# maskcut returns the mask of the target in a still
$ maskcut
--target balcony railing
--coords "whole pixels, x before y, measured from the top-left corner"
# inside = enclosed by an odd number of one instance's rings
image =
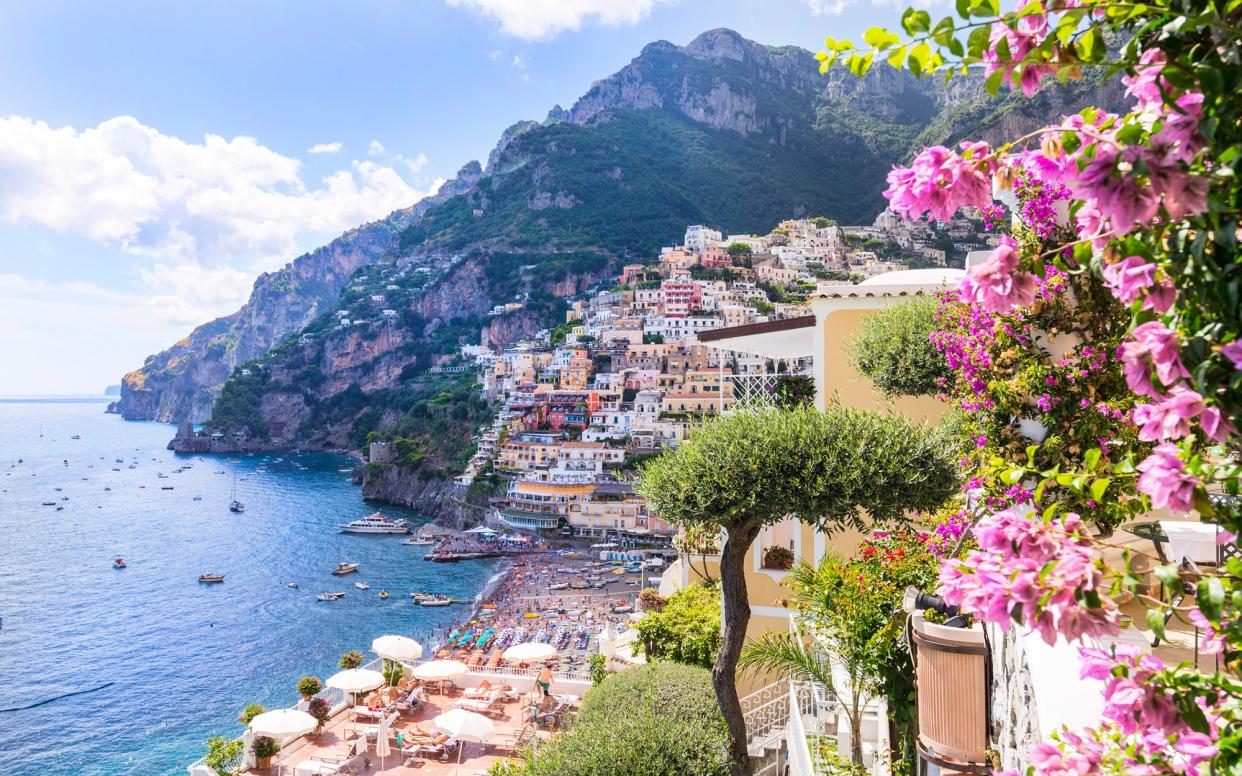
[[[786,372],[786,373],[726,375],[725,379],[732,384],[732,395],[730,399],[730,408],[734,411],[767,408],[775,405],[780,395],[778,390],[783,384],[790,385],[812,376],[806,374]]]

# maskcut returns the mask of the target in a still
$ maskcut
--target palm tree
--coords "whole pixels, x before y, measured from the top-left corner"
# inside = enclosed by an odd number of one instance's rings
[[[785,674],[799,680],[815,682],[825,686],[839,701],[850,725],[851,759],[855,766],[863,766],[861,730],[864,703],[867,696],[877,694],[861,655],[842,640],[834,629],[815,629],[813,634],[785,632],[770,632],[746,644],[739,659],[738,666],[742,671],[763,674]],[[822,589],[818,569],[804,563],[794,569],[790,579],[796,607],[800,612],[809,612],[823,604],[817,592]],[[833,676],[833,659],[845,671],[849,685],[844,694],[836,687]]]

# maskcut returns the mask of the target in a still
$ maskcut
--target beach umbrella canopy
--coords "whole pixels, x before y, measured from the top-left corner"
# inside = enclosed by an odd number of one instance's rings
[[[266,712],[256,716],[249,722],[249,730],[259,736],[267,736],[278,739],[297,737],[314,731],[318,725],[318,720],[306,712],[294,709],[282,709]]]
[[[433,721],[434,728],[451,737],[460,740],[478,742],[485,742],[495,735],[496,731],[492,722],[482,715],[459,708],[455,708],[437,716]]]
[[[341,671],[328,678],[326,686],[355,694],[370,691],[386,684],[386,680],[380,672],[358,668]]]
[[[408,637],[397,635],[387,635],[375,639],[371,646],[372,650],[383,658],[396,661],[413,661],[421,657],[423,653],[423,648],[418,642]]]
[[[557,654],[557,649],[551,644],[532,642],[525,642],[514,645],[505,650],[502,655],[503,659],[509,662],[543,662],[554,658]]]
[[[464,663],[454,660],[434,660],[415,666],[413,672],[415,677],[425,681],[438,681],[454,679],[467,673],[468,667]]]

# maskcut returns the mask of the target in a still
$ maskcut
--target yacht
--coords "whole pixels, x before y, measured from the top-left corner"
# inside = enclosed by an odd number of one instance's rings
[[[224,583],[224,575],[208,572],[199,575],[198,582],[203,583]]]
[[[237,488],[237,477],[235,473],[232,491],[231,500],[229,506],[229,511],[236,513],[243,513],[245,509],[244,505],[237,498],[236,492]]]
[[[402,534],[410,532],[407,521],[403,519],[394,520],[384,517],[379,511],[369,516],[340,526],[342,532],[373,534]]]
[[[293,589],[299,589],[299,583],[295,581],[291,581],[287,583],[287,587]]]
[[[325,602],[334,601],[346,596],[345,592],[324,592],[316,595],[317,600]]]
[[[359,564],[355,562],[341,562],[330,572],[334,575],[341,576],[355,572],[359,569]]]
[[[421,546],[434,544],[438,541],[435,537],[420,533],[416,535],[411,536],[402,542],[403,545]]]
[[[446,606],[455,603],[451,597],[437,595],[420,599],[418,602],[420,606]]]
[[[369,590],[369,585],[364,582],[356,582],[355,587],[360,590]]]

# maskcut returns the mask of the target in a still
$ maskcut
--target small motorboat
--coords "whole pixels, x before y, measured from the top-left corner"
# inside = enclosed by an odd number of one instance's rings
[[[384,590],[381,590],[378,595],[380,599],[387,599],[389,596],[388,592]]]
[[[341,576],[356,572],[359,568],[359,564],[355,562],[339,562],[336,566],[330,573],[334,575]]]
[[[618,605],[612,607],[611,612],[618,614],[629,613],[633,611],[633,607],[629,605]]]
[[[211,584],[224,582],[224,575],[209,572],[198,575],[197,582]]]
[[[245,510],[245,508],[241,501],[234,500],[230,502],[229,509],[231,512],[238,513],[243,513]]]
[[[433,594],[422,592],[411,592],[410,596],[416,603],[425,599],[434,597]]]
[[[318,601],[326,602],[338,600],[346,595],[346,592],[324,592],[317,595],[316,597]]]
[[[192,498],[193,501],[199,501],[203,500],[201,495],[197,495]]]
[[[420,546],[432,545],[438,542],[434,537],[423,534],[419,534],[405,539],[402,543],[403,545]]]
[[[435,595],[423,598],[418,601],[420,606],[446,606],[455,602],[451,597]]]
[[[299,583],[295,581],[291,581],[287,583],[287,587],[293,589],[299,589]]]
[[[117,557],[114,561],[112,565],[114,569],[123,569],[127,567],[126,562],[121,557]]]
[[[57,502],[53,501],[46,501],[41,503],[44,506],[55,506]]]
[[[569,588],[569,583],[565,582],[565,583],[554,584],[549,587],[550,590],[564,590]]]
[[[369,585],[364,582],[356,582],[355,585],[356,588],[362,590],[369,590]]]
[[[75,434],[71,436],[71,439],[76,440],[80,440],[81,436],[79,434]]]
[[[169,491],[174,490],[174,486],[161,486],[161,490],[164,490]]]

